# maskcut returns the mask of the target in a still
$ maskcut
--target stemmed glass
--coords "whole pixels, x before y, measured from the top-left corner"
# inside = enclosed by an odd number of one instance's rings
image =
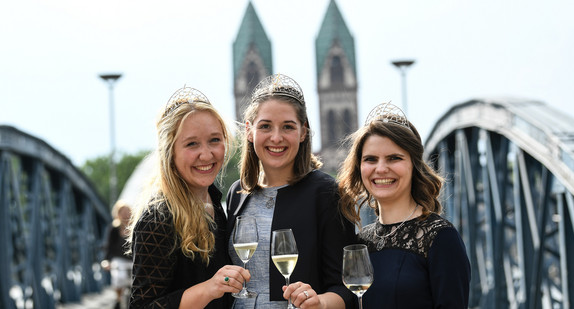
[[[271,256],[273,261],[278,270],[285,278],[287,287],[289,284],[289,279],[294,269],[298,259],[298,251],[293,233],[291,229],[284,229],[280,230],[272,231]],[[290,309],[297,308],[291,304],[291,298],[289,298],[287,308]]]
[[[258,236],[257,225],[255,217],[247,216],[237,216],[235,223],[235,227],[233,237],[233,246],[238,256],[243,262],[245,269],[247,263],[254,253],[258,245]],[[257,296],[258,293],[247,290],[245,280],[243,283],[243,289],[237,293],[232,293],[233,296],[237,298],[253,298]]]
[[[349,245],[343,248],[344,252],[343,261],[342,278],[345,285],[350,291],[357,295],[359,304],[359,309],[362,309],[362,297],[363,295],[371,285],[374,279],[372,265],[370,261],[369,254],[366,245],[358,244],[353,245]]]

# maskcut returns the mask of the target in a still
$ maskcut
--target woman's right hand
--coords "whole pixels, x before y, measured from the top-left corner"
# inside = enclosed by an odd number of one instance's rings
[[[226,265],[218,270],[216,274],[212,278],[205,282],[209,291],[211,292],[214,299],[222,297],[226,293],[236,293],[240,291],[243,287],[243,281],[249,281],[251,276],[248,270],[242,267],[235,265]]]
[[[233,265],[226,265],[218,270],[216,274],[212,278],[187,289],[182,296],[180,303],[180,308],[203,308],[213,300],[221,297],[226,293],[237,293],[242,289],[244,281],[250,281],[250,275],[249,271],[239,266]]]

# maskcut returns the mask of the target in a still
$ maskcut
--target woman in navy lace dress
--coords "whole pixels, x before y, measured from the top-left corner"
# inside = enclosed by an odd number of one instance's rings
[[[369,116],[365,125],[352,136],[352,146],[340,172],[340,189],[346,216],[356,224],[360,223],[359,210],[354,206],[358,203],[360,208],[365,205],[373,208],[378,217],[377,221],[364,227],[358,236],[368,247],[374,270],[374,282],[363,297],[364,308],[468,308],[470,266],[465,247],[459,234],[450,222],[440,216],[442,207],[438,199],[443,179],[423,161],[423,147],[420,136],[415,128],[406,118],[400,109],[390,103],[376,106]]]

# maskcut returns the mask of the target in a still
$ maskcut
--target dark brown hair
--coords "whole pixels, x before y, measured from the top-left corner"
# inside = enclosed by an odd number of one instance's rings
[[[419,133],[409,121],[407,126],[391,122],[376,120],[361,128],[346,139],[348,143],[352,143],[350,150],[339,172],[339,192],[341,196],[342,213],[352,222],[360,227],[360,220],[359,211],[365,204],[374,209],[377,215],[379,215],[376,201],[366,189],[362,182],[360,169],[363,146],[368,137],[373,136],[387,137],[400,147],[408,152],[411,158],[413,169],[411,195],[417,204],[423,207],[423,219],[431,213],[442,213],[442,206],[438,199],[442,186],[443,178],[430,167],[423,159],[424,148]]]

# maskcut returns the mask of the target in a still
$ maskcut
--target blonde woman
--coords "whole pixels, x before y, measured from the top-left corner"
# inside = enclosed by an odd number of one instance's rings
[[[114,219],[107,232],[107,240],[105,246],[105,258],[101,264],[105,270],[110,271],[111,279],[111,285],[115,290],[117,295],[115,308],[120,308],[122,297],[125,290],[129,288],[131,284],[131,280],[130,276],[132,267],[132,259],[126,252],[126,239],[129,233],[127,228],[130,221],[131,213],[131,207],[124,200],[118,200],[114,205],[112,209],[112,216]]]
[[[222,195],[213,184],[229,155],[231,144],[231,137],[221,117],[202,93],[195,89],[184,87],[176,92],[169,100],[157,123],[158,143],[157,152],[158,156],[157,171],[150,191],[149,202],[134,213],[131,239],[131,246],[134,258],[132,290],[130,308],[229,308],[231,304],[230,293],[240,291],[244,281],[250,278],[249,272],[238,266],[231,265],[226,246],[226,217],[220,202]]]

